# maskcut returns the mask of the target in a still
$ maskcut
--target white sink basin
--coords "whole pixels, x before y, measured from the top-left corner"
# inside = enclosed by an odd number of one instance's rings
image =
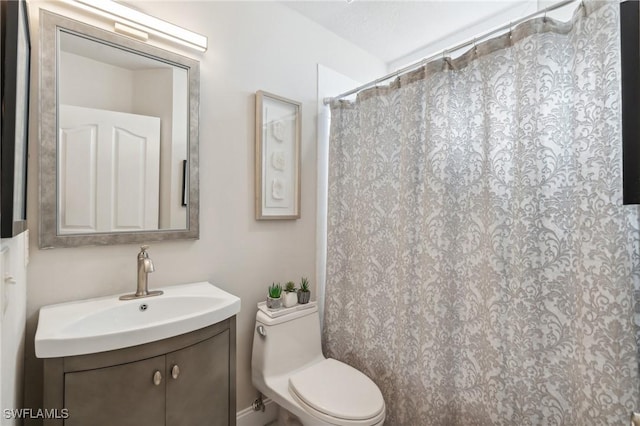
[[[224,320],[240,312],[240,299],[206,282],[201,282],[162,288],[164,295],[125,301],[120,300],[118,295],[45,306],[40,309],[38,326],[35,338],[35,355],[40,358],[49,358],[87,354],[123,348],[151,342],[197,330]]]

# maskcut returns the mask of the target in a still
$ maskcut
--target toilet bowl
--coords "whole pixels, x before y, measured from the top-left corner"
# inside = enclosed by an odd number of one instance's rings
[[[364,374],[351,366],[331,358],[325,358],[322,353],[318,307],[311,303],[309,306],[301,305],[277,313],[278,316],[271,316],[268,311],[257,310],[252,355],[252,382],[261,393],[270,398],[283,409],[292,414],[305,426],[333,425],[338,426],[376,426],[384,424],[385,414],[385,404],[381,392],[375,383]]]

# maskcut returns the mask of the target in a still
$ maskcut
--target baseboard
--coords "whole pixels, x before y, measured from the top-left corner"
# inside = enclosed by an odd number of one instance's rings
[[[270,398],[264,399],[265,411],[254,411],[251,406],[237,412],[236,421],[236,426],[263,426],[273,422],[277,419],[277,405]]]

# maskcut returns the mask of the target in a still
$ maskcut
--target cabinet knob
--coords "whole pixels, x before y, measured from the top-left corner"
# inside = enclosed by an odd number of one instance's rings
[[[160,371],[158,370],[154,373],[153,377],[153,381],[154,385],[159,386],[162,380],[162,376]]]
[[[173,379],[177,379],[180,373],[180,370],[178,365],[177,364],[173,366],[171,370],[171,374],[173,378]]]

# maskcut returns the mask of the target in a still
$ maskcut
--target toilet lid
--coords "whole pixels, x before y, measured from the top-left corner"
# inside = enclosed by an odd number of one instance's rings
[[[327,359],[290,376],[289,381],[290,391],[295,393],[301,401],[320,412],[333,417],[350,420],[361,420],[373,418],[381,413],[384,409],[384,400],[380,391],[376,384],[364,374],[350,366],[334,359]]]

